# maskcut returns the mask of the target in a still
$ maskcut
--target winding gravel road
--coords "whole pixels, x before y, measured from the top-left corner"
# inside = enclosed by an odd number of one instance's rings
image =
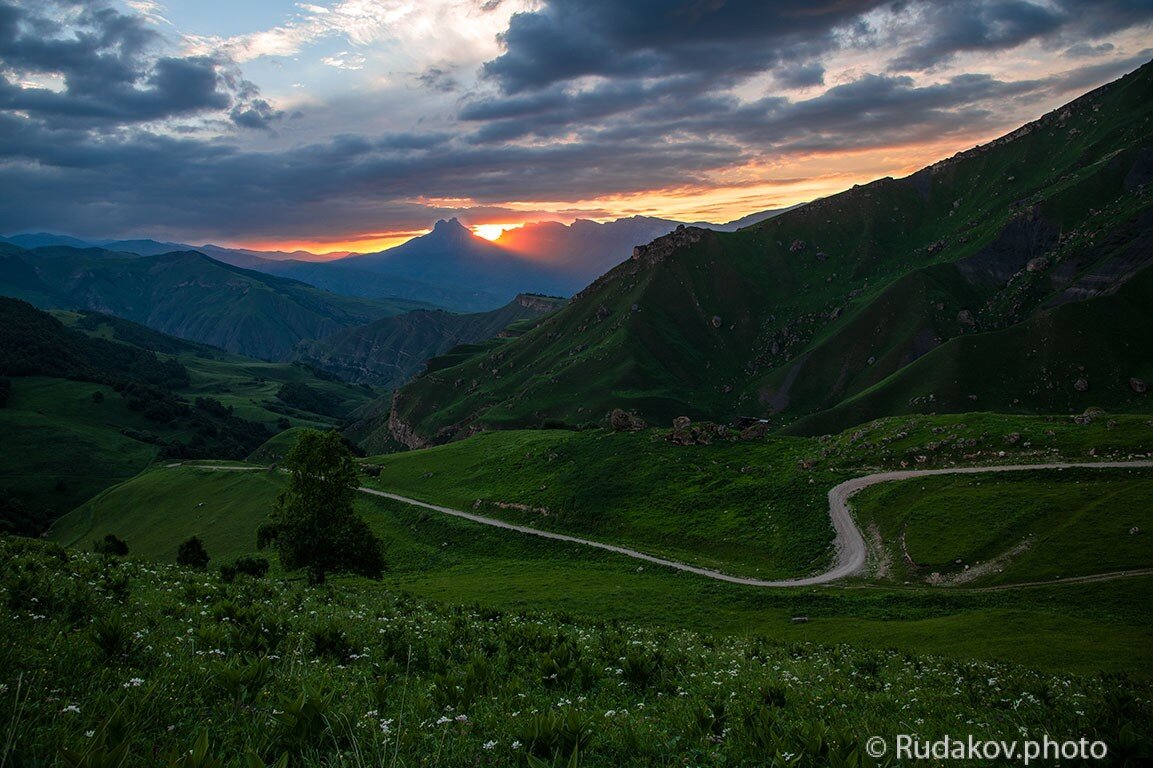
[[[529,535],[601,549],[650,563],[730,583],[759,587],[803,587],[825,584],[864,572],[867,556],[867,547],[860,530],[854,521],[848,499],[863,489],[879,483],[939,475],[1081,468],[1153,468],[1153,460],[990,466],[880,472],[848,480],[832,488],[828,493],[830,519],[835,531],[834,545],[836,554],[833,567],[822,573],[807,577],[783,580],[767,580],[736,576],[651,555],[628,548],[559,533],[541,530],[424,502],[396,494],[367,487],[359,487],[360,492],[397,501],[477,523]],[[264,468],[200,466],[204,469],[233,470],[259,470]]]
[[[785,580],[768,580],[736,576],[654,556],[632,549],[558,533],[531,528],[420,501],[399,495],[365,487],[359,488],[361,492],[387,498],[486,525],[555,540],[574,543],[605,550],[647,562],[731,583],[760,587],[801,587],[825,584],[863,572],[867,558],[867,545],[852,516],[849,498],[863,489],[879,483],[937,475],[1077,468],[1126,468],[1153,467],[1153,460],[1124,462],[1064,463],[951,468],[927,470],[905,470],[876,473],[848,480],[832,488],[828,494],[830,519],[835,531],[834,545],[836,553],[834,565],[830,570],[812,576]]]

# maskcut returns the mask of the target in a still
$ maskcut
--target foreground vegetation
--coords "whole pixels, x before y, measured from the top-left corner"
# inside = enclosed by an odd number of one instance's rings
[[[867,736],[915,732],[928,738],[961,733],[1004,739],[1073,735],[1105,740],[1114,758],[1148,749],[1151,684],[1117,676],[1085,677],[1039,673],[1017,665],[799,642],[777,642],[758,636],[724,637],[536,614],[436,606],[394,591],[347,580],[319,590],[280,580],[222,580],[215,574],[78,553],[28,541],[6,538],[0,541],[0,629],[9,640],[0,650],[0,722],[9,723],[0,743],[7,765],[37,765],[65,755],[65,765],[268,765],[285,756],[285,765],[454,765],[570,765],[872,765],[861,750]],[[187,754],[199,745],[207,758]]]

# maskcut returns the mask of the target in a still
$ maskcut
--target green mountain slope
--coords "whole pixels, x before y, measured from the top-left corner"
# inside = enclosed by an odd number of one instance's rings
[[[579,424],[600,421],[612,407],[631,409],[650,421],[666,422],[679,415],[727,420],[740,416],[767,417],[779,426],[834,407],[882,383],[950,339],[1000,331],[1059,305],[1113,292],[1153,261],[1150,235],[1153,204],[1153,64],[1147,66],[999,139],[899,180],[884,179],[802,207],[735,233],[718,233],[689,227],[653,242],[577,296],[568,307],[520,338],[438,366],[397,393],[392,424],[393,433],[411,446],[442,441],[483,428],[531,425],[550,419]],[[1113,376],[1137,376],[1145,362],[1122,350]],[[1041,368],[1013,373],[1033,382],[1043,375]]]
[[[30,251],[0,243],[0,294],[21,298],[42,308],[94,310],[132,320],[164,333],[217,346],[230,351],[269,360],[289,360],[294,344],[304,338],[317,338],[426,305],[398,300],[379,300],[339,296],[290,279],[279,278],[227,265],[195,252],[181,252],[145,257],[132,257],[103,250],[50,247]]]
[[[154,461],[193,458],[242,459],[276,433],[292,426],[333,427],[373,399],[372,390],[343,383],[298,364],[275,364],[232,355],[221,350],[168,337],[128,321],[90,313],[62,313],[56,318],[15,299],[0,298],[0,432],[6,440],[0,459],[0,528],[37,536],[54,519],[109,486],[135,475]],[[326,405],[325,414],[301,408],[301,393]]]
[[[325,339],[303,341],[298,345],[297,358],[306,363],[331,372],[348,381],[392,389],[405,383],[424,368],[426,361],[460,344],[482,341],[496,335],[515,322],[538,318],[563,306],[563,300],[522,293],[503,307],[488,312],[462,315],[439,311],[417,311],[382,319],[368,325],[339,332]]]

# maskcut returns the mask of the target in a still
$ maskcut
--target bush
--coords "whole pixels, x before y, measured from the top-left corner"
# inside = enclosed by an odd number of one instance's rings
[[[194,535],[179,546],[176,561],[177,565],[199,569],[205,568],[209,562],[210,558],[201,540]]]
[[[268,573],[270,566],[267,558],[251,556],[244,556],[229,564],[221,566],[221,575],[223,580],[230,583],[234,581],[238,575],[245,575],[255,578],[262,578]]]
[[[93,551],[99,554],[118,556],[126,556],[129,551],[128,545],[116,535],[109,533],[104,538],[93,545]]]

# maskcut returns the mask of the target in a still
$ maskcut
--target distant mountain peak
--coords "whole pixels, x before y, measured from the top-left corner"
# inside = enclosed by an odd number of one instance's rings
[[[442,219],[437,221],[433,228],[432,232],[437,233],[446,234],[463,232],[471,234],[471,232],[455,217],[448,219]]]

